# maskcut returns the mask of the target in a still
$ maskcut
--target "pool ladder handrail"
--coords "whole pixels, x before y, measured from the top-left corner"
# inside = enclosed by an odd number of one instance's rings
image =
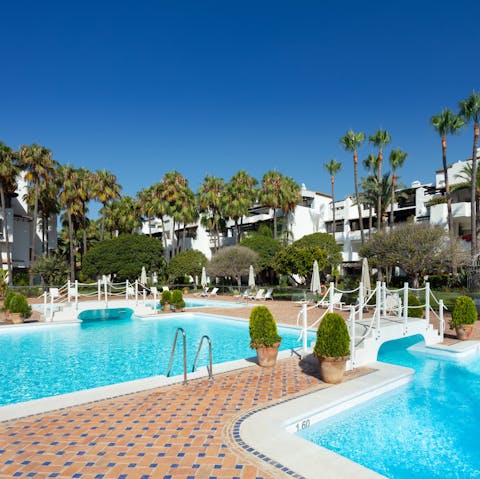
[[[186,385],[187,383],[187,362],[186,339],[186,334],[183,328],[178,327],[175,334],[173,345],[170,357],[169,365],[167,375],[169,377],[172,369],[174,353],[175,353],[178,336],[178,333],[181,332],[183,337],[183,359],[184,379],[183,384]]]
[[[208,335],[203,335],[200,341],[195,358],[191,372],[195,372],[197,362],[203,343],[204,340],[207,340],[209,349],[209,366],[207,366],[207,368],[209,375],[209,380],[213,380],[213,376],[212,355],[212,346],[211,341]]]

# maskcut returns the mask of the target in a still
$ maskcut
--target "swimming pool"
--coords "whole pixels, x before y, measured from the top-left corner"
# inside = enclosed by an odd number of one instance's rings
[[[125,315],[114,320],[92,320],[66,325],[46,325],[17,328],[1,328],[0,333],[0,349],[2,356],[0,363],[0,405],[4,405],[148,377],[166,374],[175,332],[178,327],[183,327],[187,335],[187,367],[190,372],[200,338],[204,335],[211,337],[214,364],[254,356],[255,352],[249,348],[248,321],[198,313],[179,313],[147,320],[128,318],[129,312],[124,307]],[[281,350],[299,347],[297,328],[279,327],[279,333],[283,338]],[[173,374],[181,374],[183,358],[180,339],[173,366]],[[197,366],[208,365],[208,349],[204,347]],[[98,316],[105,313],[83,312],[83,317]]]
[[[300,431],[297,435],[336,452],[391,479],[454,479],[480,478],[480,449],[478,445],[478,432],[480,428],[480,355],[463,360],[439,359],[408,351],[408,347],[418,341],[418,338],[407,338],[386,344],[380,349],[379,360],[415,369],[414,381],[410,384]]]

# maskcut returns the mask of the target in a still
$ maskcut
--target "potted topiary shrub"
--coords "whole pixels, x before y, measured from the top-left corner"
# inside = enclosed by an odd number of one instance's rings
[[[27,298],[23,295],[19,293],[15,293],[8,298],[6,307],[11,314],[11,318],[12,322],[16,323],[23,322],[24,319],[28,319],[32,314],[32,310],[30,305],[28,303]]]
[[[183,299],[183,295],[181,290],[175,289],[177,290],[173,290],[171,297],[171,303],[173,306],[175,311],[182,310],[185,308],[185,302]]]
[[[263,367],[273,367],[276,362],[279,346],[282,339],[278,334],[277,325],[269,309],[264,306],[257,306],[252,309],[249,321],[250,345],[251,349],[256,349],[257,353],[258,364]]]
[[[164,290],[162,293],[160,301],[163,311],[169,312],[169,305],[171,304],[172,300],[171,295],[172,297],[172,293],[168,290]]]
[[[452,318],[450,322],[450,327],[456,329],[457,338],[461,340],[469,339],[473,330],[473,325],[478,318],[478,315],[474,301],[469,296],[460,296],[456,298],[452,314]]]
[[[321,379],[325,382],[335,384],[341,382],[346,368],[346,362],[350,353],[350,339],[347,327],[345,321],[342,316],[337,313],[327,313],[319,325],[317,332],[317,337],[314,349],[314,354],[318,359],[320,367],[320,373]]]
[[[424,309],[419,307],[421,304],[420,300],[414,294],[410,293],[408,295],[408,306],[409,304],[408,313],[408,317],[415,318],[422,318],[424,314]]]

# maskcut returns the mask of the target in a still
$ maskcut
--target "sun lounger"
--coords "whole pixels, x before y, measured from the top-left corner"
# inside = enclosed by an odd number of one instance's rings
[[[254,300],[263,300],[265,298],[264,291],[266,290],[262,289],[259,289],[254,297],[253,295],[252,298]]]
[[[200,296],[207,297],[205,296],[209,296],[209,289],[211,288],[206,287],[208,288],[204,288],[204,289],[200,294]]]
[[[267,300],[273,300],[273,295],[272,297],[273,289],[268,289],[266,293],[264,298],[262,299]]]
[[[219,289],[220,288],[214,287],[211,292],[206,295],[209,296],[216,296]]]
[[[343,309],[345,303],[341,301],[342,297],[342,293],[334,293],[333,296],[333,306],[334,308]],[[323,300],[318,302],[317,305],[319,307],[328,308],[330,304],[330,298],[328,294]]]

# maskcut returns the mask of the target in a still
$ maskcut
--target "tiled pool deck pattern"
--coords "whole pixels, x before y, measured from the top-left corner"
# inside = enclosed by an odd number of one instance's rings
[[[96,479],[107,478],[128,479],[132,478],[213,479],[248,479],[289,477],[241,449],[233,439],[233,424],[250,411],[278,401],[327,386],[319,380],[316,370],[292,357],[278,362],[274,369],[264,369],[257,366],[217,375],[213,382],[203,379],[191,381],[186,386],[175,385],[26,418],[0,424],[0,478],[67,478]]]

